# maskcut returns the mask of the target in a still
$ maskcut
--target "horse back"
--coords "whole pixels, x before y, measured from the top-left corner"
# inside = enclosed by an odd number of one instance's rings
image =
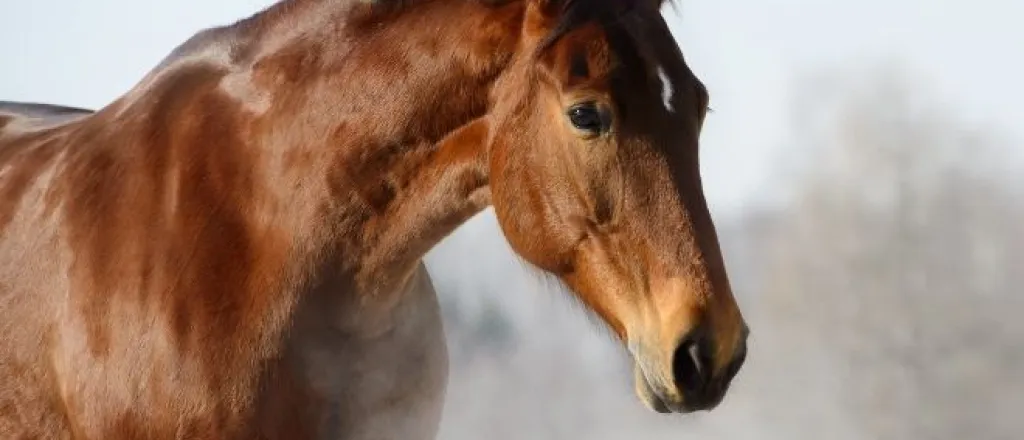
[[[42,103],[28,102],[6,101],[0,100],[0,113],[37,118],[68,116],[78,116],[92,114],[93,110],[75,107]]]
[[[6,128],[17,122],[24,123],[28,127],[51,126],[78,119],[93,114],[92,110],[75,107],[57,105],[42,103],[6,101],[0,100],[0,137],[6,131],[14,131]]]

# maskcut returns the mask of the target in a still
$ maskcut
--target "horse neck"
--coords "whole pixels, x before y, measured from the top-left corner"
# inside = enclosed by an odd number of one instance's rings
[[[486,124],[481,118],[486,111],[489,86],[509,61],[519,34],[521,7],[487,7],[473,0],[429,1],[402,12],[372,13],[366,3],[320,0],[294,0],[277,5],[249,22],[251,42],[235,45],[239,60],[220,81],[220,88],[239,102],[250,146],[256,153],[256,192],[263,218],[279,219],[281,227],[317,255],[331,255],[354,279],[357,289],[364,292],[394,288],[411,274],[424,254],[441,239],[489,203],[487,195]]]

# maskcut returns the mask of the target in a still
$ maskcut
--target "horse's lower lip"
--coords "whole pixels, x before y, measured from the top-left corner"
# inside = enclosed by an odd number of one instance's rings
[[[658,413],[664,414],[677,413],[685,414],[693,412],[694,410],[681,403],[671,403],[664,398],[660,393],[656,392],[654,387],[644,378],[641,385],[646,389],[642,398],[650,409]]]
[[[663,414],[667,414],[672,412],[662,399],[655,395],[650,396],[650,402],[648,402],[650,406],[655,412]]]
[[[681,414],[688,414],[696,411],[693,409],[681,404],[674,405],[670,405],[667,403],[660,397],[656,395],[651,395],[648,402],[648,406],[654,411],[661,414],[670,414],[674,413]]]

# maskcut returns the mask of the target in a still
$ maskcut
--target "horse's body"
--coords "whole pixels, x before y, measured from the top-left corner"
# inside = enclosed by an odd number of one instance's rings
[[[615,3],[594,0],[562,9],[555,0],[516,0],[495,4],[466,0],[379,1],[287,0],[245,21],[201,33],[180,47],[127,94],[96,112],[35,104],[0,104],[0,413],[0,437],[102,439],[152,438],[430,439],[437,430],[446,380],[446,353],[436,297],[421,259],[444,235],[492,202],[512,247],[531,263],[562,278],[627,342],[637,361],[637,387],[645,402],[662,412],[714,408],[743,360],[746,331],[725,280],[716,241],[700,192],[694,149],[706,94],[688,72],[653,4],[644,6],[628,28],[614,20]],[[561,71],[589,81],[563,93],[546,86],[564,81]],[[572,126],[563,125],[559,100],[591,99],[571,109]],[[637,88],[655,68],[663,83],[659,90]],[[648,38],[645,56],[622,49]],[[538,64],[548,77],[532,74],[538,53],[553,53]],[[553,140],[575,147],[554,151]]]
[[[107,298],[88,298],[94,304],[76,304],[71,280],[66,277],[34,278],[35,272],[73,273],[72,243],[61,229],[74,221],[63,218],[60,207],[46,207],[46,196],[59,197],[55,190],[75,140],[71,132],[90,123],[88,110],[40,104],[0,102],[0,164],[3,170],[4,207],[0,286],[0,352],[28,356],[4,357],[0,371],[0,438],[62,438],[69,433],[84,438],[222,438],[232,432],[232,425],[253,427],[243,438],[432,439],[438,427],[447,375],[447,357],[438,302],[424,265],[382,294],[395,296],[394,302],[370,315],[365,308],[338,306],[339,298],[359,297],[340,270],[319,273],[327,281],[307,290],[302,301],[292,307],[292,326],[275,329],[284,340],[273,363],[255,377],[225,371],[214,383],[203,379],[203,371],[192,371],[202,360],[180,358],[176,352],[163,352],[160,330],[130,317],[138,311],[111,309]],[[154,372],[177,373],[132,379],[152,354],[163,355]],[[252,396],[236,408],[220,407],[224,389]],[[160,432],[144,421],[172,417],[175,432]],[[90,346],[90,337],[117,338],[119,332],[129,339],[101,342],[108,347]],[[212,339],[204,350],[218,351],[224,347]],[[247,414],[247,420],[231,420],[228,412]],[[121,414],[117,420],[107,420],[100,414]],[[67,398],[78,395],[94,396],[85,401]],[[105,314],[107,322],[88,322]],[[110,352],[110,345],[121,346],[124,351]],[[105,238],[116,242],[118,236],[113,232]],[[85,217],[105,215],[97,211]]]

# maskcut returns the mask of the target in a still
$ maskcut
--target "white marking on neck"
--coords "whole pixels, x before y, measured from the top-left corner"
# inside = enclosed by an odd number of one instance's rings
[[[661,66],[657,66],[657,73],[662,85],[662,98],[664,107],[670,112],[675,112],[671,102],[673,97],[674,90],[671,81],[667,76],[664,70]]]

